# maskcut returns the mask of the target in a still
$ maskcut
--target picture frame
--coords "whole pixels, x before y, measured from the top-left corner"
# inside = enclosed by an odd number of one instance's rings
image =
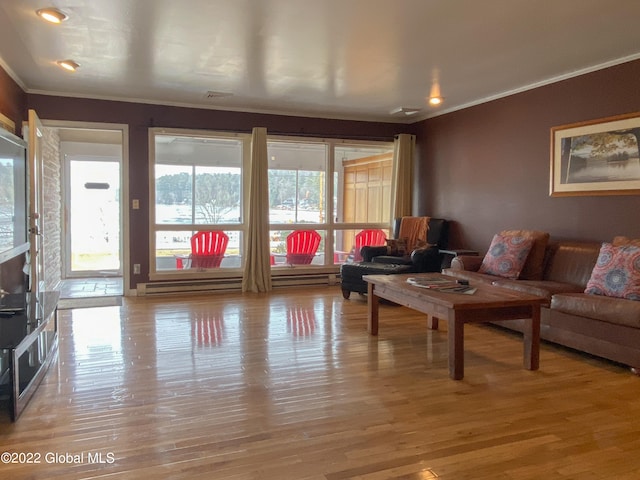
[[[551,133],[550,196],[609,195],[640,195],[640,112],[553,127]]]

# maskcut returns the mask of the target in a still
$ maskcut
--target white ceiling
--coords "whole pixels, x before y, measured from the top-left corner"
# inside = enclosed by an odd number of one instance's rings
[[[383,121],[414,121],[640,57],[640,0],[49,0],[0,0],[0,63],[27,92],[235,110]],[[36,8],[55,6],[70,16],[60,27],[45,23],[35,15]],[[425,103],[433,77],[438,76],[445,102],[437,109]],[[70,57],[82,65],[76,73],[66,73],[54,63]],[[389,114],[398,107],[421,108],[416,118]],[[206,98],[207,90],[232,94],[226,97]]]

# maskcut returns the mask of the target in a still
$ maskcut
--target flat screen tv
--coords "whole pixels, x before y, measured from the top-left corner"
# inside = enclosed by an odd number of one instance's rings
[[[26,143],[18,137],[0,127],[0,264],[28,250],[29,246],[28,240],[27,213],[27,186]]]

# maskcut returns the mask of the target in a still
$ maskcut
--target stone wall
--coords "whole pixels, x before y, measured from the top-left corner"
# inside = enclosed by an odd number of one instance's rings
[[[44,254],[44,276],[45,290],[58,289],[62,277],[63,259],[62,244],[63,236],[62,223],[63,216],[62,205],[62,172],[59,148],[60,141],[57,129],[43,128],[44,136],[42,140],[43,173],[43,194],[44,198],[43,213],[43,232],[44,244],[43,248]]]

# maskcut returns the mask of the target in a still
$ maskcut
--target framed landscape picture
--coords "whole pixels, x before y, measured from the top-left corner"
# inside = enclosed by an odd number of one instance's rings
[[[623,195],[640,194],[640,113],[629,114],[551,128],[551,159],[550,196],[603,195]]]

